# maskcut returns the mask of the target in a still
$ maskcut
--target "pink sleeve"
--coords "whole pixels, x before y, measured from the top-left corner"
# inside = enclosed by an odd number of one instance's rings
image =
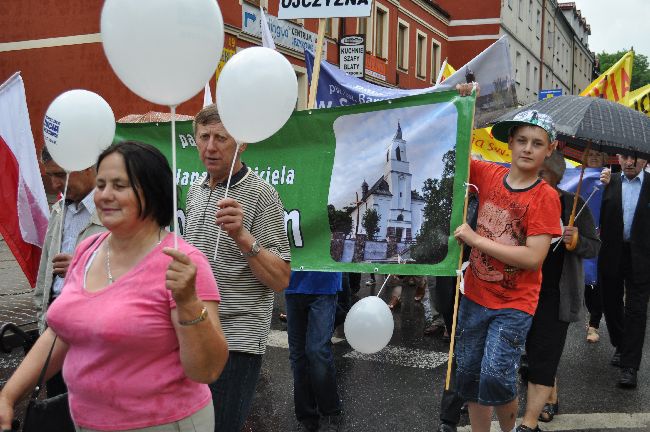
[[[205,255],[198,250],[194,249],[189,251],[185,250],[184,252],[188,255],[197,268],[196,283],[196,292],[198,297],[203,301],[213,301],[220,302],[221,298],[219,292],[211,267]],[[177,307],[171,295],[171,291],[168,291],[169,295],[170,305],[173,308]]]

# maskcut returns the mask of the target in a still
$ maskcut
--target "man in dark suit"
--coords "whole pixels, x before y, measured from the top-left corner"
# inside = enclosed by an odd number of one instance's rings
[[[598,267],[603,288],[604,312],[611,342],[616,349],[610,364],[621,368],[621,375],[617,385],[624,388],[635,388],[637,384],[637,373],[640,365],[645,334],[648,301],[650,297],[650,174],[644,171],[647,161],[642,159],[619,155],[619,160],[622,170],[620,174],[613,174],[603,194],[600,219],[600,232],[602,245],[599,257]]]

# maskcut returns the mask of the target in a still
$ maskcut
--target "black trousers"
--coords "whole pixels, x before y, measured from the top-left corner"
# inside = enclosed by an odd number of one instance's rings
[[[619,271],[615,276],[602,274],[600,279],[602,283],[604,313],[611,343],[621,354],[621,367],[639,369],[641,361],[646,329],[648,302],[650,298],[650,282],[639,283],[634,280],[635,270],[632,265],[629,247],[624,247],[624,250]]]
[[[594,285],[585,285],[584,297],[587,309],[590,315],[589,326],[599,329],[599,325],[602,318],[603,312],[602,284],[598,283]]]
[[[455,390],[456,360],[452,359],[452,369],[450,386],[450,390],[445,390],[441,398],[440,415],[440,420],[449,423],[457,425],[460,420],[462,406],[465,402]],[[456,277],[436,277],[436,283],[435,287],[440,304],[440,308],[439,312],[443,315],[446,327],[451,331],[453,319],[453,312],[455,296]]]

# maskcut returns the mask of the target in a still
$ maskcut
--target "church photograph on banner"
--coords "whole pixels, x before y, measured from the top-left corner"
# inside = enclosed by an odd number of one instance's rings
[[[452,103],[400,108],[341,116],[334,123],[336,148],[328,200],[332,234],[330,251],[332,259],[338,262],[397,263],[437,264],[447,257],[452,204],[458,110]]]
[[[462,219],[475,97],[459,97],[456,89],[351,106],[294,112],[282,129],[266,140],[248,145],[240,158],[251,171],[276,189],[284,205],[286,231],[292,254],[291,266],[295,270],[332,271],[414,275],[455,276],[460,249],[453,237],[453,229],[462,223]],[[177,216],[179,232],[183,234],[185,226],[185,201],[190,184],[204,180],[205,169],[200,160],[190,121],[176,122],[177,183],[179,187]],[[138,140],[154,145],[170,158],[170,124],[165,122],[117,124],[115,140]]]

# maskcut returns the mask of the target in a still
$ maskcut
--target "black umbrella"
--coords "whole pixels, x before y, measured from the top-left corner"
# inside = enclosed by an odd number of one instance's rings
[[[498,118],[495,122],[511,120],[517,113],[528,110],[534,110],[551,116],[555,124],[559,140],[566,142],[568,146],[584,151],[589,147],[602,152],[613,154],[618,153],[650,160],[650,118],[642,113],[634,110],[623,105],[600,98],[567,95],[542,100],[514,110]]]
[[[607,153],[618,153],[650,160],[650,118],[621,104],[598,98],[566,95],[542,100],[514,110],[498,118],[495,122],[511,120],[521,111],[534,110],[548,115],[553,119],[559,140],[566,142],[567,146],[583,151],[585,155],[590,148]],[[573,226],[585,165],[583,160],[581,173],[576,192],[570,219],[569,226]],[[568,250],[573,250],[577,244],[577,235],[575,235],[572,243],[566,246]]]

